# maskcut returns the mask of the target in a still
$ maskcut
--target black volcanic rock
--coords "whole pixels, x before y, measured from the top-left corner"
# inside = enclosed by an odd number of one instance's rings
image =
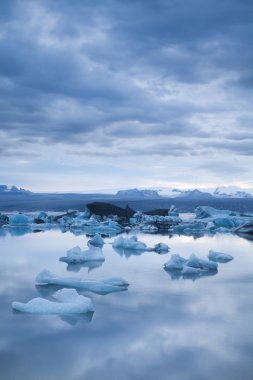
[[[94,202],[86,205],[86,206],[92,214],[98,215],[102,217],[107,216],[113,215],[117,215],[120,218],[124,218],[128,219],[134,215],[135,211],[133,210],[128,206],[125,207],[127,208],[122,208],[115,205],[109,203],[99,202]]]

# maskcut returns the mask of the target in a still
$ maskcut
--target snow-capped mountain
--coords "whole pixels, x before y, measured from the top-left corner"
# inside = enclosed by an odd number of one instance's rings
[[[176,188],[161,188],[159,192],[161,196],[172,198],[184,197],[193,199],[204,198],[208,199],[215,198],[253,198],[253,189],[249,190],[234,186],[220,186],[215,188],[199,189],[183,189],[183,190]]]
[[[0,185],[0,193],[25,193],[29,192],[30,194],[30,191],[28,190],[24,190],[26,189],[19,188],[15,186]]]
[[[207,192],[204,192],[197,189],[189,190],[183,190],[173,189],[172,191],[178,195],[175,196],[182,198],[199,199],[199,198],[203,199],[203,198],[207,199],[214,198],[214,196]]]
[[[117,197],[124,198],[159,198],[160,196],[157,190],[146,190],[148,189],[140,190],[139,190],[135,188],[134,189],[122,190],[118,191],[116,195]]]
[[[218,198],[252,198],[252,194],[239,188],[232,186],[228,186],[226,187],[218,187],[214,190],[213,195]]]

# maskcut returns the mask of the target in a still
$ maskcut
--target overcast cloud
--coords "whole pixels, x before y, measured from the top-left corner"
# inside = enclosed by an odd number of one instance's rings
[[[249,0],[202,0],[116,1],[112,0],[90,1],[45,0],[41,1],[10,1],[0,2],[0,126],[1,182],[44,191],[88,191],[93,189],[166,186],[184,186],[237,185],[251,188],[253,169],[253,109],[252,105],[253,87],[253,2]]]

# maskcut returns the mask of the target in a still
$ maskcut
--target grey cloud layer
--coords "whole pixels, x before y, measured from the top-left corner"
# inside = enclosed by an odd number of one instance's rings
[[[253,2],[244,0],[208,0],[204,2],[199,0],[143,1],[72,1],[57,1],[19,1],[1,2],[0,63],[0,131],[2,135],[3,153],[6,147],[6,142],[19,144],[19,152],[24,145],[28,149],[36,141],[41,144],[54,144],[58,142],[85,146],[87,142],[104,148],[104,156],[113,154],[111,147],[124,145],[122,153],[141,154],[157,154],[174,155],[198,154],[208,148],[212,154],[223,149],[240,155],[252,155],[252,113],[249,100],[253,81],[253,51],[251,47],[253,38]],[[241,145],[237,144],[238,133],[249,138]],[[133,139],[140,140],[145,138],[145,144],[131,146]],[[215,134],[219,134],[219,141],[214,140]],[[217,116],[215,122],[211,115]]]

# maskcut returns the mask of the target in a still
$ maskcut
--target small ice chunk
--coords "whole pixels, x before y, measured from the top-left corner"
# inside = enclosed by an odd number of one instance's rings
[[[91,246],[88,250],[82,252],[81,247],[77,246],[67,251],[67,256],[65,257],[61,257],[60,260],[69,263],[75,264],[82,263],[88,261],[104,261],[105,259],[102,252],[101,248]]]
[[[91,312],[94,312],[94,308],[91,300],[88,298],[78,294],[76,290],[72,289],[64,289],[57,291],[54,297],[57,302],[47,300],[43,298],[38,297],[33,299],[26,303],[16,302],[12,302],[12,308],[21,312],[36,314],[79,314]]]
[[[116,292],[128,289],[129,283],[124,280],[125,279],[119,278],[110,278],[98,280],[85,280],[78,278],[72,278],[70,277],[66,278],[57,276],[51,273],[47,270],[43,270],[36,278],[36,284],[43,285],[48,285],[46,284],[55,285],[94,292],[100,294],[105,294],[113,292]]]
[[[169,246],[167,244],[163,243],[159,242],[161,243],[156,244],[154,248],[155,252],[159,253],[163,253],[168,252],[169,248]]]
[[[182,270],[185,263],[186,263],[186,259],[185,259],[178,254],[172,254],[172,255],[169,261],[164,264],[164,268],[169,271],[175,271]]]
[[[212,271],[217,271],[217,267],[218,267],[217,263],[210,261],[198,258],[195,254],[192,254],[188,260],[187,259],[186,265],[193,268],[198,268],[203,270]]]
[[[90,246],[90,245],[95,247],[99,247],[102,248],[104,244],[104,241],[100,234],[96,233],[88,242],[88,246]]]
[[[125,238],[122,236],[120,236],[114,240],[113,245],[112,243],[113,248],[117,248],[133,250],[147,251],[150,250],[145,243],[138,241],[138,240],[136,236],[132,236],[129,238]]]
[[[216,262],[223,263],[225,263],[229,261],[233,260],[233,256],[229,254],[224,253],[211,250],[210,249],[208,256],[209,260]]]

